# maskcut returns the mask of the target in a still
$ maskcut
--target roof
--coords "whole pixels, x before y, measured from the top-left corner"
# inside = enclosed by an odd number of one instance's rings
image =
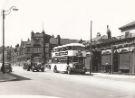
[[[25,46],[27,43],[27,41],[21,41],[21,46]]]
[[[58,44],[58,40],[55,38],[50,38],[50,43],[53,44]]]
[[[61,45],[72,43],[77,43],[78,41],[79,40],[71,39],[64,39],[62,38],[60,42]],[[51,44],[56,44],[57,46],[58,42],[58,39],[56,38],[51,38],[50,41]]]
[[[77,43],[78,41],[79,40],[69,39],[62,39],[61,42],[62,45],[72,43]]]
[[[21,47],[31,46],[31,41],[29,40],[27,41],[21,41]]]
[[[108,39],[107,35],[104,35],[97,37],[92,40],[96,41],[101,41],[107,39]]]
[[[54,48],[58,48],[70,46],[77,46],[86,47],[82,44],[78,43],[69,43],[71,44],[67,44],[60,46]]]
[[[34,35],[31,37],[43,37],[43,33],[37,32],[32,34]]]
[[[131,22],[119,28],[121,30],[122,30],[129,27],[135,26],[135,21]]]

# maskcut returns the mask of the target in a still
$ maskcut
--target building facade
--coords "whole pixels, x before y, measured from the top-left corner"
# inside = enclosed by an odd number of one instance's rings
[[[92,43],[92,47],[93,51],[92,51],[94,55],[93,59],[92,68],[93,71],[103,72],[116,73],[122,73],[135,74],[135,60],[134,62],[135,56],[135,38],[134,34],[135,32],[133,32],[135,29],[135,22],[133,22],[118,28],[122,31],[120,32],[124,32],[124,35],[120,37],[113,37],[109,39],[100,39],[100,41],[94,42]]]

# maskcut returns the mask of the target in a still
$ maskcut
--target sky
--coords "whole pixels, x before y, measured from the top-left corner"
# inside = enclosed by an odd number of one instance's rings
[[[122,26],[135,20],[135,15],[134,10],[135,8],[134,3],[135,5],[135,0],[0,0],[0,11],[5,10],[9,10],[11,6],[15,6],[20,10],[16,11],[11,11],[10,15],[6,15],[5,22],[5,44],[9,46],[15,46],[16,44],[20,44],[22,39],[24,41],[31,37],[31,31],[37,32],[41,32],[44,29],[47,34],[56,36],[60,34],[61,38],[78,39],[89,40],[90,38],[90,21],[94,22],[93,23],[92,28],[92,35],[93,39],[99,31],[101,35],[105,35],[107,30],[107,25],[109,25],[109,27],[112,33],[112,36],[119,36],[123,34],[118,28]],[[0,47],[2,44],[2,14],[0,17]]]

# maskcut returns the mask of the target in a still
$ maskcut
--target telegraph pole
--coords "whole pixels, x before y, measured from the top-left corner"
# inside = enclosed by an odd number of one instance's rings
[[[90,22],[90,41],[92,44],[92,19]]]
[[[3,46],[2,50],[3,48],[3,52],[2,65],[2,72],[5,73],[5,52],[4,54],[5,48],[5,10],[2,10],[2,27],[3,37],[2,35],[3,42]]]
[[[93,54],[91,49],[92,47],[92,19],[90,22],[90,49],[89,49],[91,53],[90,54],[90,76],[92,72],[92,66],[93,58]]]

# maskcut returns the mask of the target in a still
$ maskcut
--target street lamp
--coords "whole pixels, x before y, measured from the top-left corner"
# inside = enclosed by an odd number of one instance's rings
[[[92,69],[93,59],[92,46],[92,19],[90,22],[90,53],[91,51],[90,56],[91,59],[90,60],[90,76],[92,73]]]
[[[2,68],[1,68],[3,73],[5,73],[5,57],[4,53],[5,49],[5,16],[10,14],[12,10],[14,11],[18,11],[18,9],[14,6],[12,6],[8,9],[10,10],[4,10],[3,8],[2,13],[2,18],[3,22],[2,20],[3,28],[2,26],[3,30],[2,28],[3,36],[2,35],[3,39],[3,57],[2,62],[3,60],[2,64]]]

